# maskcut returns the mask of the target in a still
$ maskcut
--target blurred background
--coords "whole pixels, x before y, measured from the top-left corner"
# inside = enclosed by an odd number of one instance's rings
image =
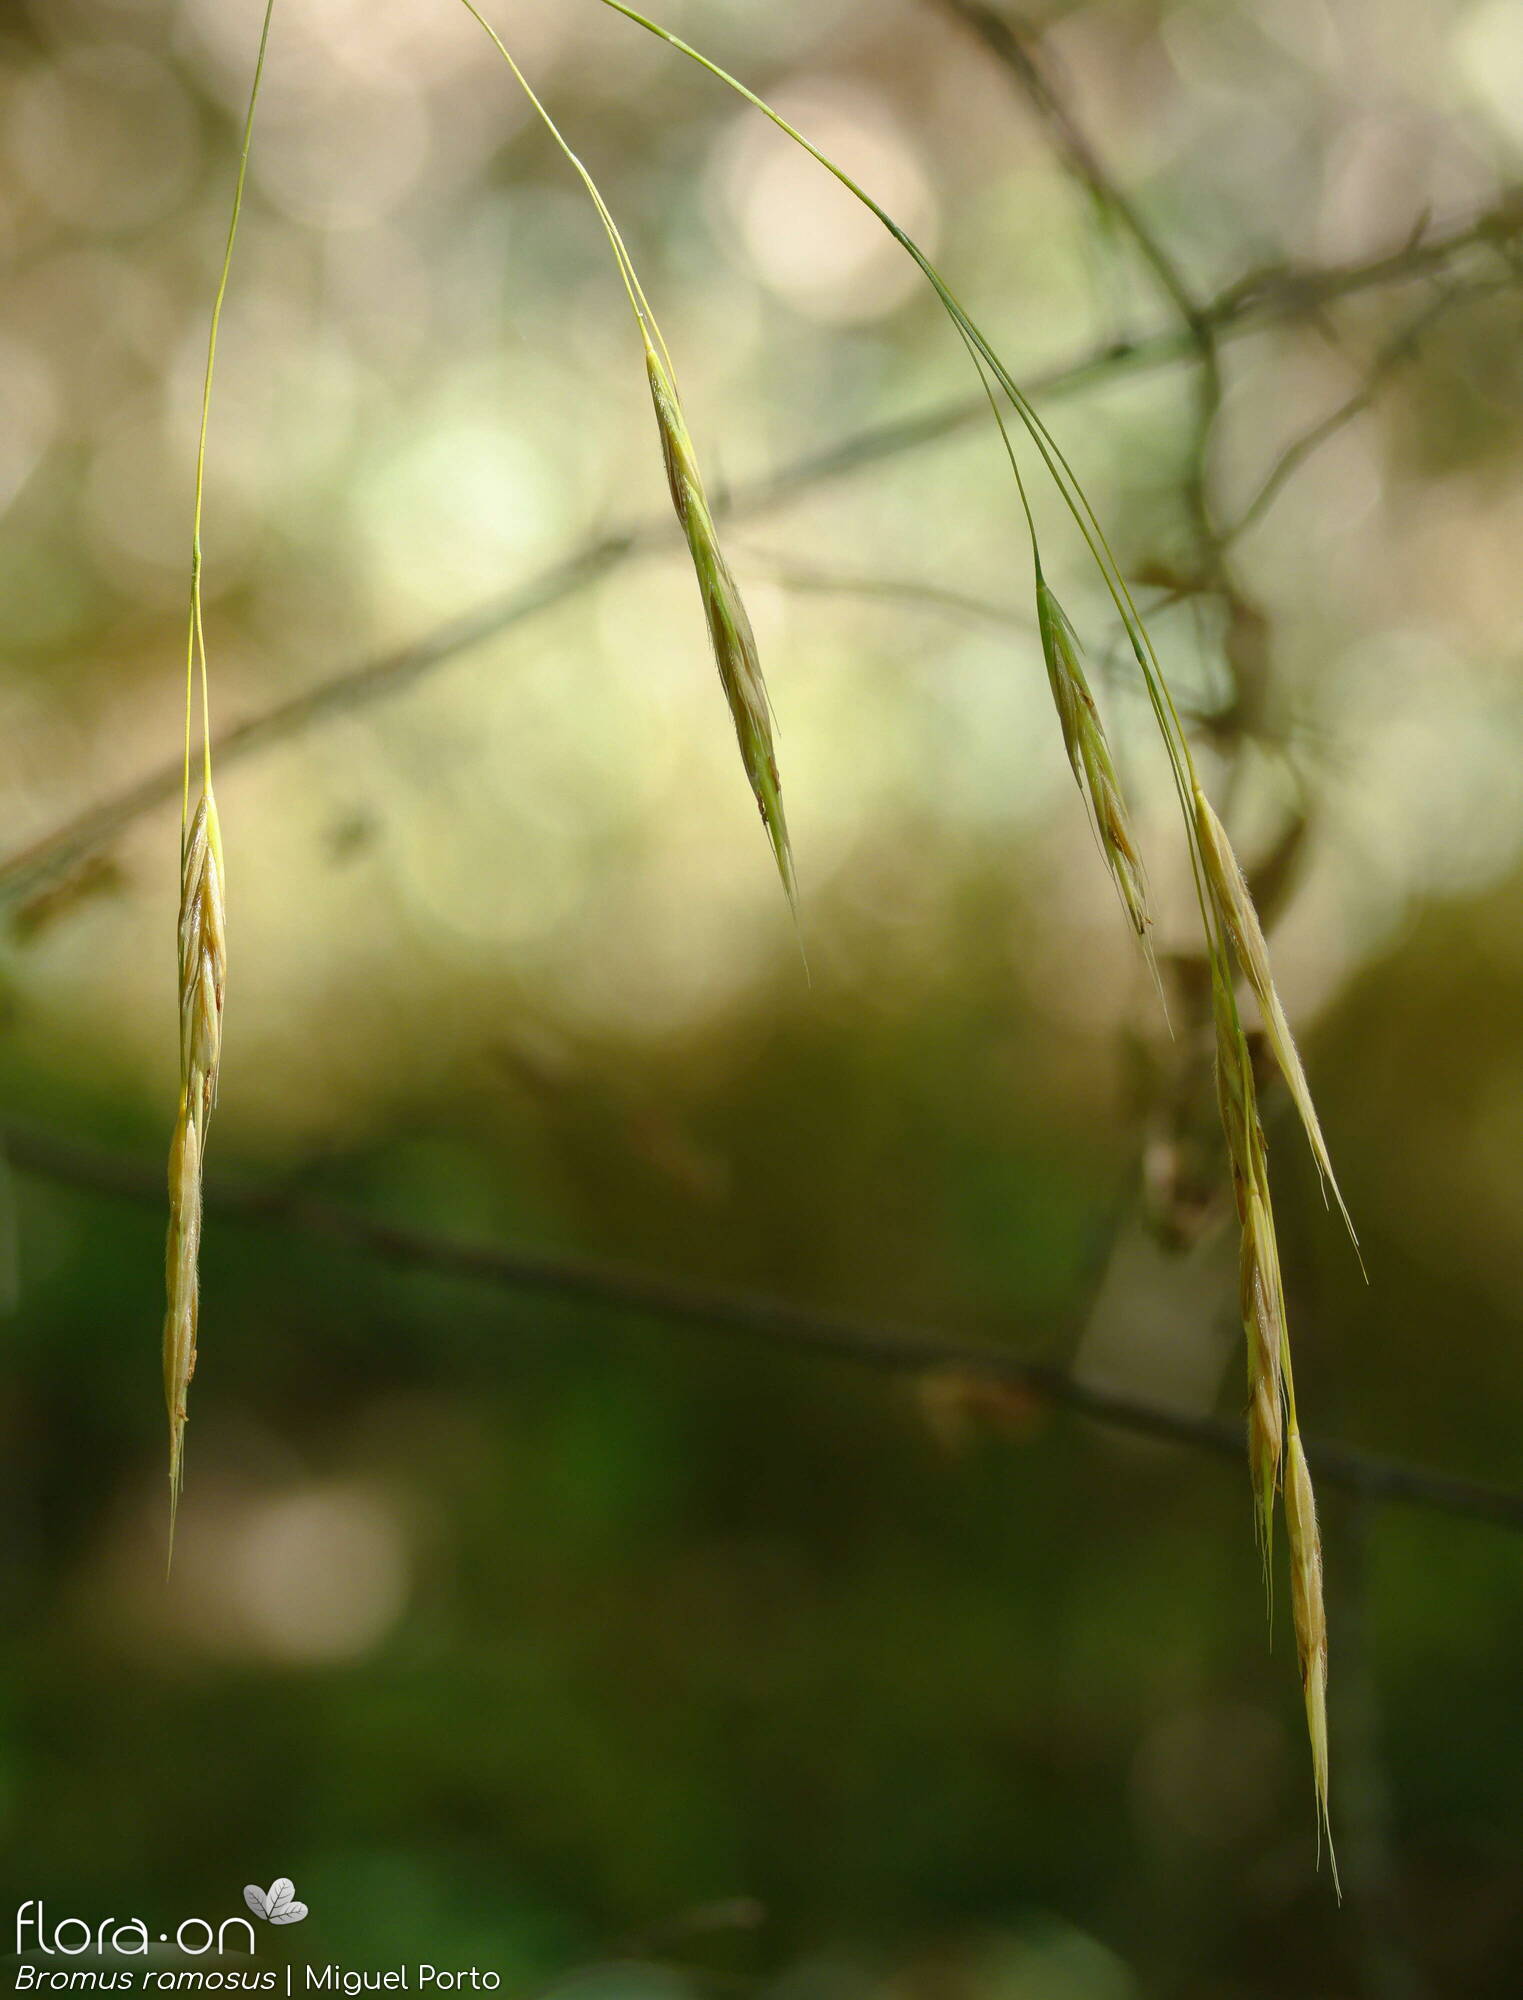
[[[1269,1642],[1245,1478],[1231,1459],[1106,1428],[955,1368],[885,1370],[590,1292],[553,1295],[430,1254],[460,1243],[993,1343],[1101,1389],[1236,1424],[1244,1367],[1182,839],[1152,724],[1078,539],[1037,485],[1047,569],[1085,639],[1150,868],[1173,1039],[1090,838],[1051,714],[1016,496],[964,354],[904,256],[824,175],[718,84],[591,0],[499,0],[488,11],[604,187],[661,318],[767,666],[802,892],[809,984],[739,764],[664,485],[638,344],[595,215],[479,30],[452,0],[279,0],[223,337],[209,458],[205,585],[232,946],[179,1554],[166,1587],[161,1186],[176,1085],[174,954],[184,606],[200,371],[261,13],[257,0],[8,0],[0,10],[0,824],[5,1686],[0,1812],[15,1889],[59,1916],[236,1914],[244,1882],[292,1875],[312,1915],[261,1957],[496,1968],[509,1991],[678,2000],[1133,2000],[1133,1996],[1483,1996],[1523,1991],[1523,1538],[1499,1525],[1324,1490],[1341,1911],[1321,1870],[1284,1578]],[[663,16],[805,125],[922,240],[1052,422],[1139,590],[1213,787],[1253,872],[1371,1279],[1366,1287],[1280,1096],[1266,1099],[1303,1422],[1320,1438],[1515,1488],[1523,1397],[1523,480],[1523,18],[1511,0],[669,1]]]

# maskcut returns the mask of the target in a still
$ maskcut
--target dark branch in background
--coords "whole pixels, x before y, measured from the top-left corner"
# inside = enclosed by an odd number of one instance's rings
[[[465,613],[413,644],[345,670],[222,732],[212,746],[220,765],[254,754],[326,718],[403,691],[434,670],[569,598],[634,557],[671,546],[670,519],[654,517],[594,539],[521,586]],[[1236,338],[1274,323],[1310,318],[1330,303],[1366,290],[1422,277],[1481,245],[1505,246],[1523,237],[1523,194],[1511,193],[1493,209],[1399,249],[1361,262],[1310,270],[1282,266],[1247,274],[1206,306],[1203,315],[1219,338]],[[730,495],[725,512],[749,516],[777,508],[821,485],[987,419],[987,403],[975,397],[947,403],[923,415],[868,428]],[[0,898],[21,899],[114,839],[131,823],[179,794],[181,767],[178,753],[161,768],[0,860]],[[1172,364],[1190,355],[1196,346],[1189,329],[1175,328],[1099,348],[1032,381],[1033,393],[1050,397],[1075,394],[1116,377]]]
[[[1457,284],[1442,290],[1376,352],[1357,391],[1292,442],[1280,454],[1255,495],[1222,537],[1223,545],[1231,545],[1256,527],[1286,484],[1314,454],[1373,404],[1383,383],[1394,370],[1415,355],[1423,334],[1455,305],[1516,285],[1515,277]]]
[[[1200,302],[1178,261],[1107,166],[1054,82],[1049,63],[1034,35],[981,0],[934,0],[936,4],[972,31],[982,42],[1039,115],[1062,163],[1099,209],[1129,235],[1177,316],[1198,364],[1195,428],[1185,481],[1185,497],[1196,543],[1200,587],[1219,591],[1236,620],[1255,616],[1232,573],[1225,543],[1214,526],[1209,477],[1211,438],[1221,406],[1223,385],[1218,342],[1219,326],[1211,310]]]
[[[773,583],[791,595],[839,596],[861,601],[902,605],[976,625],[989,624],[1036,633],[1036,619],[1027,612],[962,592],[934,585],[864,573],[831,572],[815,566],[799,564],[764,550],[744,549],[746,565],[768,576]]]
[[[1357,390],[1284,447],[1241,512],[1219,532],[1219,547],[1226,552],[1256,529],[1288,483],[1315,455],[1374,404],[1385,381],[1399,366],[1415,357],[1422,335],[1455,306],[1516,287],[1515,276],[1460,279],[1444,287],[1408,322],[1377,349]],[[1157,577],[1155,597],[1146,605],[1149,618],[1176,605],[1194,592],[1195,580]],[[1219,702],[1198,711],[1181,702],[1181,712],[1187,722],[1229,737],[1236,733],[1236,719],[1230,715],[1224,720]],[[963,605],[951,596],[943,608],[1010,624],[1022,622],[995,606],[970,601]],[[1120,635],[1098,658],[1102,679],[1112,682],[1124,650],[1124,637]],[[785,575],[775,571],[776,579],[790,589],[809,588],[807,574]],[[1257,881],[1252,885],[1267,929],[1272,923]],[[935,597],[905,586],[905,593],[933,606]],[[832,586],[844,592],[853,588],[854,579],[835,579]]]
[[[550,1300],[612,1309],[665,1324],[729,1333],[787,1351],[843,1360],[889,1375],[930,1376],[947,1373],[973,1378],[1134,1435],[1239,1461],[1246,1450],[1241,1425],[1174,1409],[1078,1380],[1060,1368],[1028,1362],[990,1344],[951,1337],[929,1328],[873,1322],[825,1313],[764,1295],[699,1286],[584,1260],[522,1253],[493,1244],[464,1242],[281,1190],[218,1182],[206,1187],[206,1208],[225,1220],[280,1227],[400,1266]],[[1308,1448],[1319,1479],[1372,1501],[1398,1501],[1523,1532],[1523,1495],[1325,1442]],[[161,1208],[164,1196],[160,1166],[28,1129],[0,1132],[0,1144],[15,1170],[66,1188]]]
[[[1166,296],[1188,326],[1208,322],[1175,259],[1153,231],[1122,186],[1115,180],[1052,82],[1045,59],[1039,55],[1032,33],[978,0],[934,0],[937,5],[967,26],[1006,69],[1038,112],[1068,170],[1082,183],[1100,209],[1111,215],[1128,231]]]

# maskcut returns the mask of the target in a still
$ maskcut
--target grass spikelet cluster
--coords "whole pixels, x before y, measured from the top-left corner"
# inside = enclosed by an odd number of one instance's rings
[[[769,119],[861,202],[921,269],[974,363],[1008,454],[1031,538],[1042,646],[1067,753],[1096,824],[1102,851],[1133,929],[1145,939],[1148,918],[1145,883],[1107,742],[1085,679],[1073,630],[1045,581],[1036,522],[1003,411],[1012,410],[1070,515],[1106,586],[1140,673],[1169,761],[1185,831],[1213,996],[1218,1094],[1240,1225],[1240,1286],[1249,1375],[1249,1453],[1257,1535],[1268,1577],[1276,1493],[1284,1494],[1296,1621],[1320,1828],[1329,1835],[1325,1617],[1322,1604],[1320,1551],[1309,1477],[1295,1419],[1294,1387],[1265,1144],[1250,1053],[1235,1000],[1238,971],[1255,994],[1270,1041],[1326,1184],[1338,1189],[1310,1092],[1271,973],[1267,946],[1242,869],[1199,781],[1191,746],[1153,643],[1096,514],[1059,445],[989,342],[920,247],[851,176],[739,79],[623,0],[600,2],[689,58]]]
[[[738,587],[721,548],[677,386],[671,358],[623,238],[598,187],[499,36],[471,0],[461,2],[489,37],[592,200],[607,236],[641,336],[671,499],[697,576],[714,657],[746,771],[796,923],[798,917],[796,879],[773,741],[772,715],[753,629]]]
[[[267,0],[245,121],[228,233],[211,317],[196,460],[187,651],[178,951],[180,1095],[169,1160],[169,1223],[166,1250],[166,1309],[163,1332],[163,1373],[169,1428],[170,1555],[182,1484],[189,1384],[195,1368],[199,1319],[203,1165],[208,1123],[217,1097],[228,959],[222,836],[212,782],[209,682],[202,604],[202,522],[208,433],[218,337],[243,201],[254,120],[264,69],[275,0]],[[200,790],[192,813],[192,736],[198,683],[201,733]]]
[[[1226,936],[1236,942],[1238,926],[1256,945],[1263,977],[1268,978],[1268,955],[1245,879],[1233,856],[1231,881],[1241,900],[1230,923],[1217,900],[1221,853],[1232,855],[1218,821],[1197,786],[1195,793],[1201,824],[1210,823],[1220,844],[1215,857],[1203,856],[1207,890],[1205,915],[1218,918],[1210,948],[1217,1090],[1240,1229],[1240,1308],[1245,1337],[1248,1380],[1248,1452],[1256,1526],[1267,1591],[1272,1600],[1273,1531],[1277,1491],[1283,1494],[1295,1625],[1320,1830],[1326,1836],[1335,1889],[1338,1881],[1329,1817],[1329,1767],[1326,1711],[1327,1647],[1320,1545],[1310,1475],[1297,1424],[1292,1360],[1264,1134],[1250,1049],[1238,1009]],[[1258,983],[1244,971],[1257,995]]]

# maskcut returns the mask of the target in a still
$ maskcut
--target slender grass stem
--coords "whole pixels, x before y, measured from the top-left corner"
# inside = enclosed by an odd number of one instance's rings
[[[209,789],[211,782],[211,742],[208,674],[202,604],[202,530],[206,460],[214,377],[221,322],[243,205],[255,116],[262,83],[275,0],[267,0],[243,131],[230,220],[211,317],[201,403],[195,468],[190,601],[187,658],[182,845],[188,828],[194,696],[198,672],[202,715],[203,785]]]

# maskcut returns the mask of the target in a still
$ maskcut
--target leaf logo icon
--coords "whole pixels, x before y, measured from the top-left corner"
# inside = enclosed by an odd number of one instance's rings
[[[247,1907],[257,1916],[275,1925],[285,1925],[300,1922],[308,1916],[308,1906],[295,1899],[294,1884],[288,1877],[275,1879],[267,1893],[253,1883],[245,1887],[244,1898]]]

